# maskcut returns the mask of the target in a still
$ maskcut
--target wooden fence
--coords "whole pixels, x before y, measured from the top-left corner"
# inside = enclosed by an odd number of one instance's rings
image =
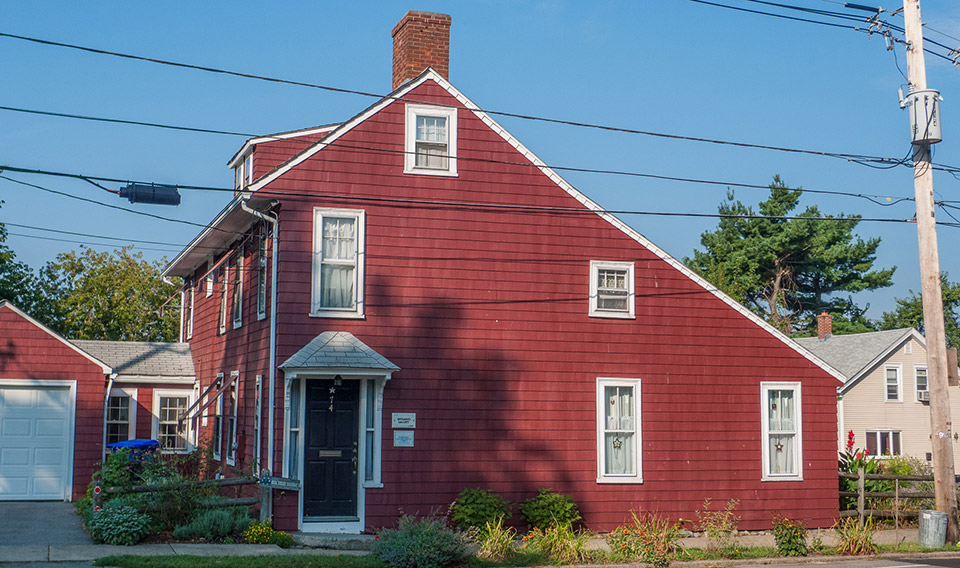
[[[857,491],[839,491],[839,497],[857,497],[857,509],[840,511],[840,517],[858,517],[861,526],[868,515],[877,518],[892,518],[895,522],[895,526],[899,527],[901,519],[919,517],[919,509],[914,510],[902,509],[905,500],[920,499],[935,499],[935,492],[921,492],[901,487],[901,482],[934,482],[933,476],[898,475],[878,474],[866,474],[864,468],[859,468],[857,473],[839,473],[839,478],[853,479],[857,481]],[[893,491],[867,491],[865,483],[870,480],[893,482]],[[867,508],[867,499],[892,499],[893,509],[877,509]]]
[[[186,488],[211,488],[216,489],[233,486],[260,485],[260,496],[235,498],[211,497],[200,502],[200,508],[210,508],[260,505],[260,522],[272,517],[272,495],[274,489],[299,490],[299,481],[283,478],[271,478],[269,469],[264,469],[259,478],[255,476],[184,482],[172,484],[160,484],[123,487],[102,487],[98,485],[94,487],[93,508],[95,514],[102,509],[104,495],[111,495],[137,493],[152,493],[176,491]],[[151,506],[146,511],[157,510],[158,506]]]

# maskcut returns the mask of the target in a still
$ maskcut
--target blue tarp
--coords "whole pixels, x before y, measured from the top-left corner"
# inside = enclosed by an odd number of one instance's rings
[[[158,449],[160,445],[157,440],[147,439],[135,439],[107,444],[107,448],[115,449],[127,448],[141,450],[153,450]]]

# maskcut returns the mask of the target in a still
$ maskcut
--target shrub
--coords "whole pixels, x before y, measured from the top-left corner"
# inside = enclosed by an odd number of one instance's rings
[[[476,542],[478,546],[477,557],[487,560],[499,561],[511,556],[516,552],[515,543],[517,532],[513,527],[503,527],[503,517],[499,517],[493,522],[487,521],[483,527],[472,527],[469,534]]]
[[[463,490],[453,503],[451,520],[458,527],[464,530],[474,527],[483,529],[488,523],[495,523],[508,517],[510,505],[504,498],[493,492],[482,489],[468,489]]]
[[[521,515],[531,528],[545,528],[559,526],[572,527],[573,524],[581,519],[578,508],[569,495],[553,493],[551,489],[541,488],[538,495],[524,501],[520,506]]]
[[[189,524],[178,526],[173,532],[173,537],[178,540],[201,539],[210,541],[225,538],[242,532],[247,529],[252,521],[247,510],[242,508],[233,508],[229,509],[220,508],[201,511]]]
[[[708,510],[712,499],[706,498],[703,504],[703,511],[696,511],[699,522],[699,529],[704,533],[708,540],[707,551],[726,550],[732,548],[734,543],[734,534],[738,528],[740,517],[734,514],[734,510],[739,503],[738,499],[730,499],[723,509],[714,511]]]
[[[570,523],[565,524],[555,524],[542,529],[536,527],[523,538],[523,547],[541,553],[556,563],[567,564],[583,563],[589,555],[588,546],[591,534],[585,531],[575,531]]]
[[[464,535],[447,526],[442,520],[431,518],[417,518],[413,516],[402,516],[398,522],[398,528],[382,530],[374,544],[373,552],[375,556],[392,568],[442,568],[463,563],[468,556]]]
[[[796,520],[791,520],[777,515],[772,522],[772,527],[778,554],[781,556],[806,556],[808,552],[806,542],[806,537],[807,531],[802,521]]]
[[[261,522],[251,522],[243,533],[244,542],[250,544],[274,544],[283,548],[289,548],[293,543],[292,537],[283,531],[277,531],[272,528],[272,522],[269,520]]]
[[[105,508],[93,517],[88,527],[95,542],[116,545],[134,545],[141,541],[150,531],[150,519],[148,515],[137,512],[134,508],[124,505],[116,505]]]
[[[633,524],[619,527],[606,536],[606,540],[611,550],[612,555],[619,561],[632,562],[640,561],[649,563],[659,567],[666,566],[670,556],[682,550],[679,544],[681,529],[680,525],[669,521],[660,515],[652,514],[647,514],[640,516],[633,512]]]
[[[860,527],[857,517],[849,517],[838,520],[833,526],[837,539],[837,553],[847,555],[865,555],[872,554],[878,550],[873,538],[876,531],[876,526],[871,514],[865,521],[863,527]]]

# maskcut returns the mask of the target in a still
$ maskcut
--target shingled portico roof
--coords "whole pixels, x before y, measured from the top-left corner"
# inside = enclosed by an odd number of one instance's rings
[[[195,380],[195,372],[189,344],[185,343],[84,340],[72,340],[71,343],[92,356],[111,366],[119,381],[186,383],[192,384]]]
[[[380,374],[386,372],[387,374],[400,370],[397,366],[348,332],[327,331],[320,334],[279,366],[290,375],[290,371],[305,372],[331,372],[335,370],[357,370],[370,371]]]

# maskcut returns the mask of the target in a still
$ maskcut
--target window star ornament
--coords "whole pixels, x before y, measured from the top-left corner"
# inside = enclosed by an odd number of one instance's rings
[[[778,441],[774,447],[777,452],[781,452],[783,449],[783,445],[782,443]]]
[[[619,449],[623,446],[623,441],[619,438],[615,438],[613,441],[613,446],[615,449]]]

